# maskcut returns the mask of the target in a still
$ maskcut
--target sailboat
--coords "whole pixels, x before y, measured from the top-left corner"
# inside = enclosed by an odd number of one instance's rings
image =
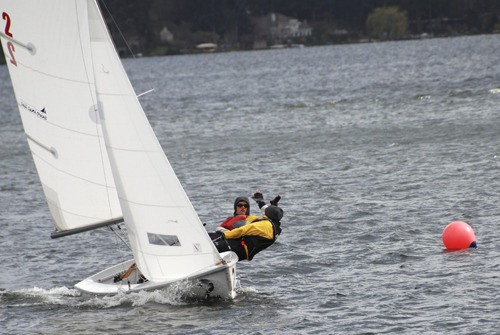
[[[235,297],[237,255],[232,252],[219,253],[210,238],[163,151],[143,110],[115,49],[98,4],[95,0],[47,0],[41,1],[19,0],[0,0],[0,37],[25,133],[55,227],[52,237],[56,238],[124,222],[133,259],[112,266],[75,284],[76,288],[87,293],[112,295],[122,292],[163,289],[186,282],[190,296],[211,296],[231,299]]]

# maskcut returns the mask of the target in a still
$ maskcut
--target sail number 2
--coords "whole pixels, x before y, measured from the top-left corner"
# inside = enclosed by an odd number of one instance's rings
[[[13,39],[13,35],[10,31],[11,21],[9,14],[3,11],[2,15],[2,19],[6,21],[5,23],[5,27],[4,31],[5,35]],[[15,66],[17,66],[17,63],[15,57],[14,58],[15,47],[12,41],[8,41],[7,44],[7,48],[10,55],[10,62]]]

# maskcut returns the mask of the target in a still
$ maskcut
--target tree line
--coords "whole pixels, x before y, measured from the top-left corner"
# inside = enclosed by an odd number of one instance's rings
[[[305,22],[313,28],[313,35],[309,38],[291,42],[315,45],[337,43],[350,43],[365,39],[375,39],[380,40],[409,38],[422,35],[431,36],[442,36],[492,33],[500,30],[500,1],[496,0],[313,0],[306,1],[300,0],[130,0],[126,2],[119,0],[101,0],[103,5],[111,12],[126,37],[130,37],[134,42],[135,51],[150,53],[157,50],[161,53],[190,52],[197,43],[211,42],[237,49],[250,49],[255,38],[252,19],[270,13],[279,13]],[[161,42],[159,33],[164,26],[174,35],[174,41],[169,43]]]
[[[306,22],[313,30],[312,37],[289,41],[269,41],[273,43],[294,42],[309,45],[351,43],[363,40],[379,40],[411,38],[417,36],[443,36],[492,33],[500,31],[500,1],[495,0],[302,0],[109,0],[98,0],[117,47],[127,53],[129,48],[135,53],[154,55],[185,53],[194,52],[198,43],[212,42],[231,50],[251,49],[255,40],[253,18],[272,13],[279,13]],[[165,28],[173,34],[173,40],[162,40],[160,32]]]

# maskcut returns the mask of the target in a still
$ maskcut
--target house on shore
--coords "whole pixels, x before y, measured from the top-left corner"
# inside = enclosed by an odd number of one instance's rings
[[[270,13],[263,16],[252,19],[255,37],[254,39],[253,48],[258,49],[266,48],[273,45],[288,45],[290,44],[304,41],[312,35],[312,28],[306,22],[302,22],[297,19],[276,13]]]

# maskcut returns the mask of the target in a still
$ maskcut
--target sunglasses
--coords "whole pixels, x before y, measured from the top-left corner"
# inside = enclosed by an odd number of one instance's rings
[[[246,204],[240,203],[236,205],[238,206],[236,207],[241,207],[248,208],[248,205]]]

